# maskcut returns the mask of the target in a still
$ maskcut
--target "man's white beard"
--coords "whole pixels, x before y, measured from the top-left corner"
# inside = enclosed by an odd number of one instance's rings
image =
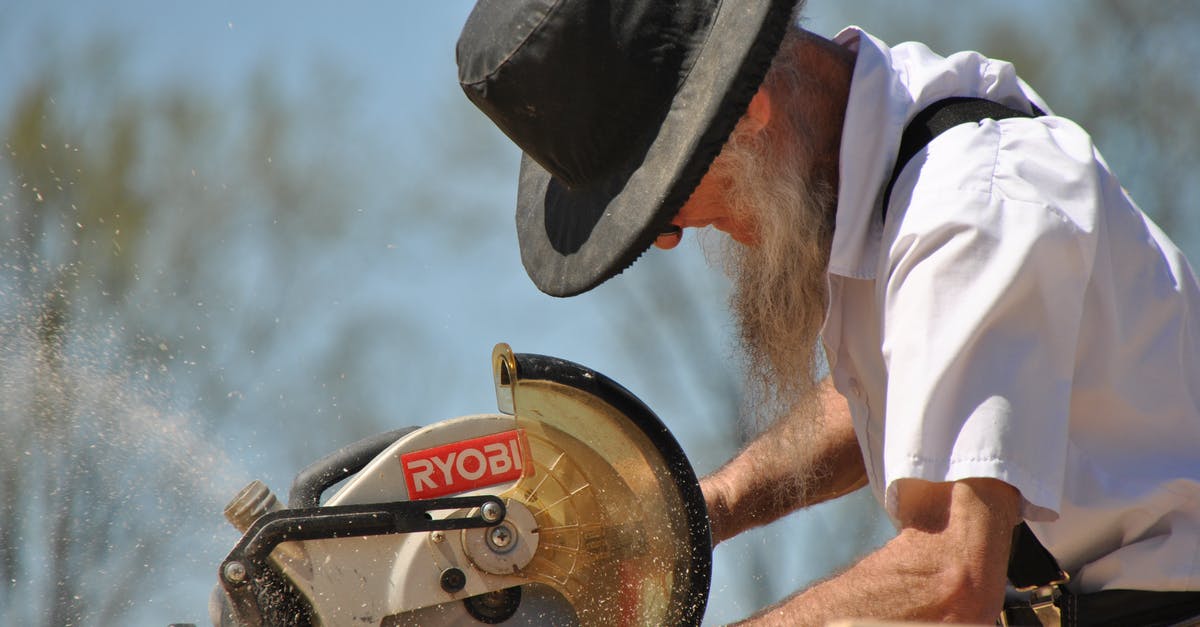
[[[801,133],[784,120],[774,119],[764,131],[754,132],[738,127],[712,168],[727,189],[726,201],[734,215],[748,215],[756,226],[757,244],[748,247],[725,237],[724,267],[732,282],[731,310],[737,322],[747,368],[749,412],[760,428],[784,412],[814,412],[821,365],[819,341],[827,304],[827,269],[833,229],[834,191],[829,183],[813,180],[811,159]]]

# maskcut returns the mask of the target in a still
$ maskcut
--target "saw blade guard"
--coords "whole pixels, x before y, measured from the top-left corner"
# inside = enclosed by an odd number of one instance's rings
[[[500,411],[513,415],[518,426],[525,433],[532,463],[524,476],[500,495],[525,506],[537,523],[538,549],[521,574],[530,580],[554,588],[570,602],[581,625],[698,625],[704,613],[711,576],[711,539],[705,503],[693,470],[675,438],[651,410],[626,389],[601,374],[565,360],[533,354],[515,354],[502,343],[493,350],[493,369]]]

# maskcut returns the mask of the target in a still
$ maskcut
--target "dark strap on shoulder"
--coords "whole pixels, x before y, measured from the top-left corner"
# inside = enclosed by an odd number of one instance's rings
[[[1031,105],[1034,111],[1033,115],[986,99],[970,97],[951,97],[934,102],[918,113],[907,125],[902,136],[896,164],[884,192],[882,204],[882,215],[886,215],[892,189],[904,166],[939,134],[961,124],[989,119],[997,120],[1016,117],[1035,117],[1045,114],[1035,105]]]
[[[1063,573],[1055,559],[1036,537],[1023,520],[1014,530],[1007,572],[1008,581],[1017,589],[1045,586],[1063,577]]]

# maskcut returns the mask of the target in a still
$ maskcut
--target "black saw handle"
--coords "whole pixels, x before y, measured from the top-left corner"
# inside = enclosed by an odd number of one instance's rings
[[[261,627],[265,623],[257,598],[270,584],[274,571],[267,560],[274,548],[284,542],[489,527],[502,521],[506,513],[503,501],[494,495],[482,495],[395,502],[277,510],[263,515],[253,523],[221,564],[218,578],[230,601],[236,624],[247,627]],[[434,518],[430,512],[445,510],[475,510],[475,515],[459,517]]]

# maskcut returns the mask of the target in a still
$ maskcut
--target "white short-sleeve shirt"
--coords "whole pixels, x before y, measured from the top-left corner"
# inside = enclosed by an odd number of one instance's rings
[[[894,515],[899,479],[912,478],[938,482],[983,477],[1004,480],[1021,491],[1025,519],[1083,592],[1103,589],[1200,590],[1200,286],[1181,253],[1126,195],[1082,128],[1060,117],[1019,118],[962,125],[944,133],[913,159],[895,184],[885,221],[879,204],[907,122],[925,106],[948,96],[981,96],[1028,112],[1031,103],[1051,111],[1008,64],[968,52],[942,58],[918,43],[889,47],[857,28],[848,28],[835,41],[858,53],[842,140],[838,205],[830,268],[830,307],[823,337],[835,386],[848,399],[873,490],[889,512]]]

